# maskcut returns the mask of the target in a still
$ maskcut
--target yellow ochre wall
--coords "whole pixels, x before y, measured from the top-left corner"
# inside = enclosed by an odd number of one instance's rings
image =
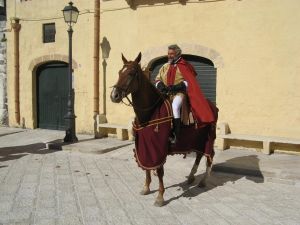
[[[62,60],[68,62],[68,39],[67,26],[62,17],[62,9],[68,4],[69,0],[49,0],[37,1],[34,0],[30,1],[17,1],[16,6],[14,1],[7,1],[7,5],[8,19],[15,16],[21,19],[20,44],[20,106],[21,124],[23,118],[25,121],[25,126],[29,128],[36,128],[36,110],[34,106],[35,99],[34,84],[35,74],[31,67],[48,61],[51,59],[59,59],[63,56]],[[76,126],[78,132],[94,132],[93,117],[93,41],[94,17],[93,13],[86,13],[79,16],[77,24],[73,26],[73,60],[77,63],[77,68],[74,68],[75,101]],[[17,126],[14,115],[14,53],[13,32],[7,32],[8,52],[7,68],[8,76],[8,94],[9,122],[10,126]],[[56,26],[56,41],[53,43],[43,43],[42,30],[42,24],[55,22]],[[94,10],[94,1],[90,0],[83,1],[74,1],[74,4],[83,12],[88,12],[84,9],[88,9],[93,12]],[[37,21],[26,21],[34,19],[56,18],[61,17],[62,18]],[[10,28],[9,21],[7,27]]]
[[[232,133],[289,137],[300,138],[300,75],[300,41],[299,37],[300,7],[298,0],[251,0],[201,1],[191,0],[182,5],[179,1],[145,0],[135,0],[137,9],[130,8],[125,0],[114,0],[110,1],[101,1],[101,16],[100,35],[107,38],[111,46],[110,56],[107,60],[106,105],[108,123],[127,124],[134,115],[132,109],[121,104],[113,104],[109,98],[110,88],[118,79],[118,70],[122,67],[121,52],[129,59],[134,59],[140,51],[143,53],[142,66],[146,67],[152,59],[166,54],[168,44],[176,43],[183,47],[184,53],[202,56],[211,59],[217,68],[217,105],[220,110],[219,122],[228,122]],[[62,18],[48,21],[20,21],[22,28],[20,34],[20,112],[25,121],[26,127],[34,128],[35,109],[32,104],[34,100],[32,81],[33,73],[30,67],[37,58],[50,54],[68,55],[67,27]],[[75,107],[77,131],[93,133],[93,55],[94,15],[90,12],[79,16],[78,22],[74,27],[73,57],[79,67],[75,69],[75,90],[76,98]],[[20,18],[35,18],[62,17],[61,10],[69,2],[66,0],[33,0],[16,4],[16,14],[14,1],[8,1],[8,17],[15,15]],[[13,34],[8,32],[8,96],[10,125],[16,125],[14,120],[13,59]],[[42,23],[56,22],[56,43],[42,44]],[[94,0],[78,0],[73,3],[83,12],[93,11]],[[100,59],[100,106],[101,112],[103,107],[102,59]]]
[[[204,53],[200,55],[209,58],[214,62],[217,68],[217,105],[220,109],[219,122],[228,122],[232,133],[260,135],[280,136],[294,138],[300,138],[300,42],[299,34],[300,20],[300,5],[298,0],[289,0],[285,1],[277,0],[247,0],[239,1],[235,0],[219,1],[187,1],[185,6],[176,1],[169,1],[169,5],[159,4],[164,1],[149,1],[135,0],[138,5],[136,10],[130,9],[124,0],[102,2],[101,27],[101,37],[105,36],[109,41],[112,49],[107,64],[107,86],[111,86],[116,82],[118,71],[122,66],[121,53],[122,51],[128,59],[134,59],[140,51],[147,54],[159,56],[167,51],[166,45],[176,43],[186,46],[187,54],[197,51]],[[111,103],[109,99],[109,88],[107,94],[107,118],[109,122],[127,124],[132,111],[123,105]],[[148,59],[141,64],[147,64]],[[165,46],[164,50],[158,47]]]

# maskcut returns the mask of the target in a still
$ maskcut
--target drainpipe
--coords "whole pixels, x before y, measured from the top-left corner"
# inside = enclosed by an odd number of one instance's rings
[[[19,95],[20,97],[19,90],[19,77],[20,73],[19,66],[20,68],[19,61],[19,35],[21,27],[19,18],[15,18],[17,17],[11,19],[12,24],[12,28],[14,32],[14,92],[15,112],[15,119],[18,125],[19,123],[20,125],[20,104]]]
[[[95,116],[99,115],[99,74],[99,54],[100,34],[100,0],[95,0],[95,4],[94,23],[94,116],[97,117]]]

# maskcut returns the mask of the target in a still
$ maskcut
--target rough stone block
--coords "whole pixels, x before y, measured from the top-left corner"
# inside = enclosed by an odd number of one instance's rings
[[[127,133],[127,131],[126,130],[121,128],[117,128],[116,130],[117,136],[118,139],[122,140],[126,140],[128,136]]]
[[[263,147],[262,152],[265,154],[269,154],[267,155],[271,154],[271,142],[267,141],[263,141]]]

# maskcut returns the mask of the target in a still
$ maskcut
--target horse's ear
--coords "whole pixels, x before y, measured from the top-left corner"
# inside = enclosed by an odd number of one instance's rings
[[[141,53],[141,51],[135,60],[136,63],[140,63],[142,55]]]
[[[128,62],[128,61],[124,56],[122,52],[122,59],[124,64],[127,64]]]

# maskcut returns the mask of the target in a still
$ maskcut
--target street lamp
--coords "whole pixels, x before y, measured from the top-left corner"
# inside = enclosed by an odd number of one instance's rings
[[[68,33],[69,37],[69,62],[68,75],[69,89],[67,107],[67,115],[64,117],[66,121],[66,135],[64,138],[64,142],[77,142],[78,140],[76,136],[75,121],[76,115],[75,117],[74,110],[74,100],[75,96],[73,87],[72,86],[72,79],[73,81],[72,72],[72,36],[73,32],[72,25],[77,22],[77,20],[79,13],[78,9],[74,6],[72,2],[69,2],[69,5],[67,6],[62,10],[65,22],[69,25]]]

